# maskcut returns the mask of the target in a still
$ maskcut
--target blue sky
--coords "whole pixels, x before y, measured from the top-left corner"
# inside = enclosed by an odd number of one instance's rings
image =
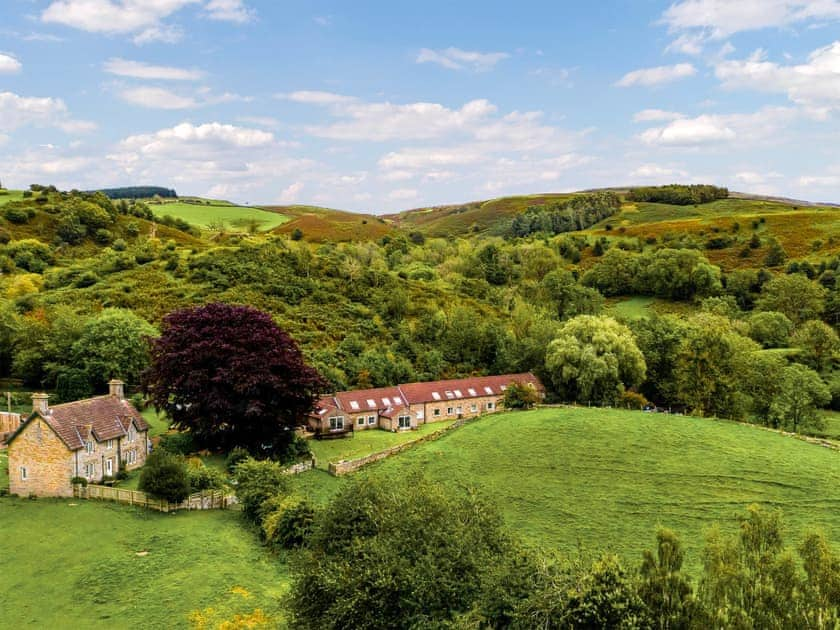
[[[78,189],[146,183],[176,188],[179,193],[221,197],[244,203],[307,203],[376,212],[518,194],[637,184],[707,181],[743,191],[840,202],[840,0],[717,0],[562,2],[282,2],[254,0],[3,0],[0,15],[0,182],[14,188],[37,182]]]

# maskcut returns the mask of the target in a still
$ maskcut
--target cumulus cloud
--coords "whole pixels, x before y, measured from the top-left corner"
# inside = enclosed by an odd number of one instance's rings
[[[0,92],[0,131],[7,132],[29,125],[40,127],[53,127],[58,128],[68,133],[82,133],[94,129],[96,124],[86,121],[75,120],[71,117],[65,103],[60,98],[46,97],[24,97],[11,92]]]
[[[775,137],[798,116],[798,112],[792,108],[776,107],[766,107],[750,114],[706,114],[691,118],[683,118],[675,120],[664,126],[650,128],[639,134],[639,139],[646,144],[670,147],[696,147],[722,145],[738,140],[740,146],[766,141]]]
[[[200,80],[205,73],[199,70],[149,64],[148,63],[117,58],[111,58],[103,64],[104,71],[114,75],[133,78],[151,80],[193,81]]]
[[[685,170],[660,165],[651,163],[641,165],[630,173],[630,177],[636,179],[653,180],[662,181],[669,178],[679,177],[683,178],[689,175]]]
[[[696,69],[691,63],[680,63],[680,64],[639,69],[626,74],[615,84],[620,87],[629,87],[638,85],[645,86],[652,86],[671,82],[692,76],[696,74]]]
[[[633,117],[633,122],[647,122],[670,121],[686,117],[681,113],[657,109],[646,109],[636,113]]]
[[[298,200],[301,192],[306,185],[302,182],[297,181],[291,184],[287,187],[283,189],[277,199],[277,203],[286,204],[291,204]]]
[[[22,64],[14,57],[8,54],[0,53],[0,74],[17,74],[22,68]]]
[[[437,50],[425,48],[421,49],[416,59],[416,63],[433,63],[449,69],[456,70],[469,69],[475,71],[487,71],[492,69],[496,64],[510,56],[507,52],[483,52],[463,50],[455,47]]]
[[[764,51],[758,50],[747,59],[722,61],[715,68],[715,76],[721,80],[724,87],[732,89],[750,89],[767,92],[785,93],[792,102],[817,111],[840,107],[840,41],[836,41],[831,44],[813,51],[809,56],[806,63],[795,65],[783,65],[766,60]]]
[[[210,0],[205,6],[205,11],[209,19],[221,21],[227,21],[237,23],[245,23],[251,21],[255,16],[254,10],[246,6],[243,0]]]
[[[211,147],[222,148],[228,147],[243,148],[250,148],[268,145],[274,141],[274,136],[271,132],[215,122],[198,125],[182,123],[171,128],[162,129],[152,134],[140,134],[127,137],[121,143],[122,148],[146,154],[158,154],[187,149],[199,149]]]

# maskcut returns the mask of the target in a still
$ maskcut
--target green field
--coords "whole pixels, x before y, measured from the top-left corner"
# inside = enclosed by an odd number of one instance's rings
[[[501,508],[509,524],[531,544],[574,553],[579,545],[586,549],[613,549],[635,564],[643,549],[650,547],[657,524],[669,527],[680,533],[689,551],[688,564],[697,569],[705,528],[718,521],[730,529],[746,506],[754,502],[784,509],[791,541],[797,541],[807,525],[823,527],[833,541],[840,544],[840,453],[750,426],[723,421],[612,410],[580,409],[544,409],[490,416],[369,468],[358,474],[399,476],[423,470],[430,480],[453,485],[471,484],[483,489]],[[299,476],[299,488],[324,501],[345,481],[317,471]]]
[[[11,628],[188,628],[191,613],[203,613],[212,622],[206,627],[217,627],[220,621],[260,608],[274,620],[280,620],[279,600],[289,581],[284,565],[260,547],[254,534],[243,528],[238,511],[214,511],[165,514],[104,502],[63,500],[28,500],[0,498],[0,527],[7,541],[0,559],[0,610],[4,611],[1,626]]]
[[[168,215],[180,219],[204,229],[212,227],[222,221],[228,230],[245,231],[253,223],[259,231],[267,231],[287,222],[291,218],[282,214],[268,211],[254,207],[246,207],[233,205],[227,202],[213,201],[206,203],[188,203],[184,201],[176,201],[159,204],[150,203],[149,207],[156,216]]]
[[[354,432],[352,437],[328,440],[310,440],[310,447],[317,463],[318,468],[326,469],[330,462],[359,458],[388,448],[392,446],[413,440],[443,428],[449,425],[454,421],[444,421],[422,425],[415,431],[392,432],[380,430],[365,430]]]
[[[23,191],[19,190],[12,190],[0,189],[0,206],[12,201],[19,201],[23,199]]]

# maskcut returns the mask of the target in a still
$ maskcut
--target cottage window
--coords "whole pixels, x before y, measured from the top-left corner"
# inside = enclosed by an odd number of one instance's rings
[[[374,425],[376,422],[376,416],[372,416],[372,415],[367,417],[367,421],[368,425]]]
[[[463,414],[462,413],[462,407],[460,406],[459,405],[456,409],[456,413],[459,415]]]
[[[452,407],[447,407],[447,415],[453,415],[454,411],[454,408]]]
[[[435,408],[434,410],[433,408],[433,416],[438,417],[442,414],[440,414],[440,410],[439,408]]]
[[[329,424],[330,430],[334,431],[339,430],[344,430],[344,416],[338,416],[336,417],[329,417]]]
[[[400,415],[398,418],[398,424],[399,428],[411,428],[411,417],[408,415]]]
[[[492,402],[488,402],[487,405],[487,409],[490,410],[494,409],[494,403]]]
[[[94,446],[93,441],[90,440],[86,441],[85,446],[86,453],[90,454],[94,452]]]
[[[95,464],[93,463],[86,463],[84,469],[86,478],[91,478],[94,476],[95,472]]]
[[[113,439],[109,439],[106,443],[106,447],[108,450],[112,450],[113,449],[114,441]]]
[[[357,425],[362,426],[365,424],[365,418],[362,416],[361,416],[357,418]]]
[[[132,443],[135,441],[136,433],[134,426],[133,425],[129,427],[126,440],[128,443]]]
[[[132,464],[136,462],[136,453],[133,449],[127,453],[127,462],[128,464]]]
[[[25,482],[28,478],[28,473],[26,467],[21,466],[23,467],[20,467],[20,479]]]

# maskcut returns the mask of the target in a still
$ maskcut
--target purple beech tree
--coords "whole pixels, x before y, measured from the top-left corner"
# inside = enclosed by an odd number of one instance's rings
[[[175,311],[164,318],[161,337],[151,342],[151,366],[145,374],[144,385],[156,407],[169,414],[175,428],[190,431],[200,446],[226,449],[241,446],[256,454],[281,455],[292,441],[294,427],[301,423],[313,408],[317,396],[326,385],[317,370],[307,365],[295,341],[276,325],[269,314],[250,307],[212,303],[207,305]]]

